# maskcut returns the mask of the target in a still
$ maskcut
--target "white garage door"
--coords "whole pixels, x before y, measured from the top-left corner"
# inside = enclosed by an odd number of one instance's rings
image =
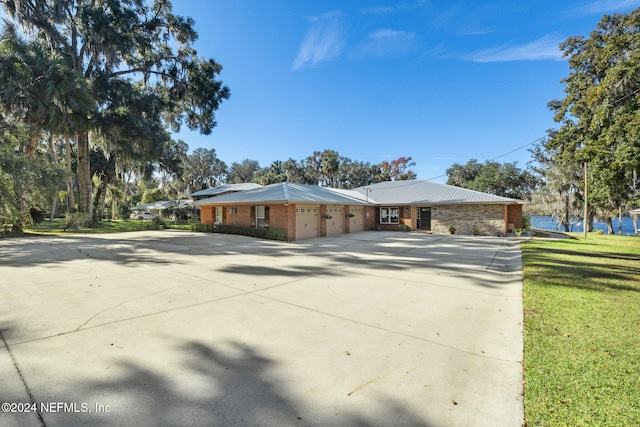
[[[320,205],[296,205],[296,240],[316,237],[320,236]]]
[[[349,232],[351,233],[360,232],[364,231],[364,207],[360,206],[351,206],[349,209]]]
[[[344,206],[331,205],[327,205],[325,213],[328,217],[326,219],[326,235],[329,236],[333,235],[342,234],[345,232],[344,228],[345,220],[344,222],[345,217]]]

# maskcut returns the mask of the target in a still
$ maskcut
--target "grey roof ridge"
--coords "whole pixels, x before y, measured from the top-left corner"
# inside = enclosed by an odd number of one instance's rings
[[[286,182],[284,186],[283,187],[284,197],[286,202],[288,203],[291,199],[289,188],[289,182]]]

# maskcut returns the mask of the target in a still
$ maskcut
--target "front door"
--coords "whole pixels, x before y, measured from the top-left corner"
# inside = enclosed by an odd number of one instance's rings
[[[431,207],[417,207],[418,219],[418,228],[422,230],[431,230]]]

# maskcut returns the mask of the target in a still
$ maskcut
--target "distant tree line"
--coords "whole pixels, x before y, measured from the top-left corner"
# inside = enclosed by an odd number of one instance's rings
[[[455,164],[445,171],[448,177],[447,184],[487,193],[503,197],[512,198],[523,200],[529,200],[531,195],[540,184],[539,178],[530,171],[521,169],[517,167],[517,162],[500,164],[494,161],[487,161],[481,164],[476,159],[472,159],[464,165]]]
[[[262,168],[257,160],[245,159],[239,162],[234,162],[229,166],[217,156],[215,149],[198,148],[189,154],[187,144],[182,141],[170,143],[165,154],[159,162],[155,163],[156,170],[159,174],[158,187],[162,189],[157,197],[172,198],[186,195],[200,190],[225,184],[244,183],[255,183],[266,185],[282,182],[289,182],[349,189],[384,181],[416,179],[417,175],[409,168],[416,165],[411,157],[403,157],[390,161],[383,161],[378,164],[360,161],[355,161],[341,155],[335,150],[316,151],[311,155],[301,160],[290,159],[283,161],[277,160]]]
[[[417,174],[408,168],[416,166],[411,157],[403,157],[390,161],[383,161],[378,164],[354,160],[342,156],[335,150],[327,149],[323,151],[317,151],[304,159],[297,161],[291,158],[285,161],[275,161],[265,168],[261,168],[256,161],[246,159],[238,163],[232,163],[228,176],[228,183],[253,182],[264,185],[282,182],[291,182],[330,187],[348,189],[364,186],[377,182],[416,179]]]

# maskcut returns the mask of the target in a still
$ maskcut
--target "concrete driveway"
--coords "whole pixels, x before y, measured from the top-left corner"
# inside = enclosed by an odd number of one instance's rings
[[[0,402],[9,402],[0,414],[1,426],[443,426],[520,426],[523,422],[522,383],[522,273],[520,244],[512,239],[434,235],[394,232],[370,232],[289,243],[260,240],[239,236],[169,231],[151,231],[100,236],[30,237],[0,240]]]

